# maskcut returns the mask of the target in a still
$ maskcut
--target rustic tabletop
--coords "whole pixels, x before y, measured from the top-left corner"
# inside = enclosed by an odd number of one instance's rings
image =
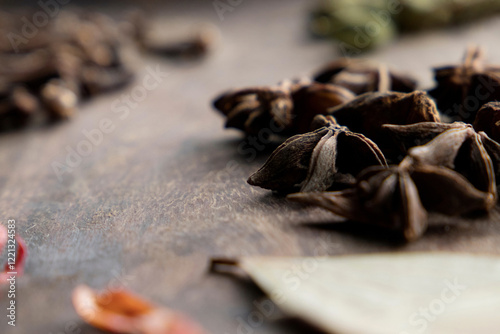
[[[17,282],[18,319],[16,327],[8,326],[2,314],[0,333],[99,333],[79,319],[71,304],[71,291],[76,285],[84,283],[100,289],[123,285],[153,301],[189,313],[212,333],[311,333],[311,329],[293,321],[284,321],[276,311],[252,327],[252,312],[263,295],[250,282],[208,272],[209,259],[214,256],[236,257],[250,255],[330,255],[387,251],[447,250],[454,251],[500,253],[500,219],[496,210],[485,218],[470,220],[453,219],[453,225],[442,225],[439,217],[423,238],[410,244],[400,244],[376,229],[360,229],[350,224],[335,223],[338,219],[324,210],[289,203],[283,198],[247,184],[246,178],[264,162],[269,151],[244,139],[236,130],[223,130],[223,119],[209,105],[213,97],[227,88],[275,83],[281,79],[306,75],[340,54],[330,42],[310,40],[305,31],[305,14],[309,1],[244,1],[220,17],[209,0],[195,4],[173,3],[156,15],[163,18],[195,18],[212,22],[220,29],[222,38],[216,49],[205,60],[193,62],[173,62],[160,58],[145,58],[139,68],[136,81],[126,88],[84,103],[76,119],[53,126],[0,135],[0,210],[2,223],[15,218],[18,233],[25,238],[30,251],[25,274]],[[469,26],[407,36],[367,56],[414,74],[425,88],[432,86],[431,66],[458,62],[469,44],[486,46],[490,60],[499,61],[498,33],[500,18],[493,18]],[[7,297],[0,296],[0,310],[5,310]],[[144,91],[144,80],[153,83]]]

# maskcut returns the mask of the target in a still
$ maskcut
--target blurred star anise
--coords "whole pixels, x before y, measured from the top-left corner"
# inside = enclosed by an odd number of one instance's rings
[[[239,129],[248,134],[257,134],[264,129],[268,129],[282,136],[287,136],[307,132],[310,128],[310,123],[316,114],[326,114],[329,108],[354,99],[354,94],[345,88],[338,86],[311,82],[307,80],[300,81],[285,81],[274,87],[258,87],[236,90],[224,93],[215,100],[213,104],[215,108],[224,114],[227,118],[225,126]]]
[[[437,82],[437,87],[428,92],[436,99],[439,110],[453,119],[470,123],[474,121],[477,112],[484,103],[500,99],[500,66],[490,65],[486,65],[483,58],[484,54],[481,48],[469,48],[466,53],[463,64],[456,66],[448,66],[435,69],[435,79]]]
[[[495,200],[491,194],[477,190],[461,175],[447,168],[443,167],[415,163],[411,157],[407,157],[399,165],[387,169],[379,167],[370,167],[363,171],[359,176],[355,187],[340,191],[332,192],[322,192],[300,193],[287,195],[290,200],[319,206],[350,220],[376,225],[401,232],[402,236],[408,241],[416,240],[426,231],[428,223],[428,211],[438,212],[449,215],[461,215],[480,210],[489,210],[494,206]]]
[[[500,142],[500,102],[490,102],[483,105],[479,110],[474,121],[473,126],[477,132],[484,131],[489,137],[498,142]]]
[[[311,132],[291,137],[276,149],[264,165],[248,179],[248,183],[252,185],[281,192],[291,192],[299,189],[304,192],[309,191],[322,191],[336,187],[344,187],[355,183],[354,177],[366,167],[375,165],[386,166],[385,158],[375,143],[364,136],[350,131],[345,127],[339,126],[333,117],[317,115],[313,123],[318,129]]]
[[[316,73],[314,77],[315,81],[323,83],[329,83],[346,87],[358,95],[368,92],[381,91],[387,91],[410,92],[416,89],[417,83],[412,77],[394,72],[388,70],[386,66],[373,64],[362,60],[345,58],[341,58],[330,63],[325,66]]]

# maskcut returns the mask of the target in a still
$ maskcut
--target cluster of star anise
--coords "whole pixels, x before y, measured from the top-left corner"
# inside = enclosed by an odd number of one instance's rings
[[[282,193],[300,192],[287,196],[291,200],[318,205],[350,220],[374,224],[399,231],[406,240],[413,240],[421,236],[427,228],[429,212],[451,215],[462,215],[478,212],[486,212],[496,205],[497,197],[497,180],[500,176],[500,102],[493,102],[500,94],[500,73],[495,66],[485,65],[480,61],[481,49],[469,49],[463,65],[435,69],[437,86],[429,92],[415,90],[416,82],[409,77],[394,73],[385,67],[344,59],[331,63],[310,80],[283,83],[275,87],[262,87],[239,90],[224,94],[215,101],[215,107],[227,116],[226,126],[239,128],[249,134],[255,133],[272,122],[279,124],[283,130],[280,135],[291,136],[275,150],[264,165],[248,179],[248,183]],[[458,120],[452,124],[441,120]],[[475,98],[474,108],[468,103]]]

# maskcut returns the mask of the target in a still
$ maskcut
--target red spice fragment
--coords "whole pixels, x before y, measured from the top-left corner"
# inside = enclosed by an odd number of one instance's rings
[[[123,289],[115,289],[100,293],[84,285],[80,285],[75,288],[73,292],[73,304],[76,311],[82,319],[91,325],[100,329],[115,333],[136,334],[207,334],[202,328],[185,315],[175,311],[162,307],[153,304],[139,296],[135,295],[128,291]]]

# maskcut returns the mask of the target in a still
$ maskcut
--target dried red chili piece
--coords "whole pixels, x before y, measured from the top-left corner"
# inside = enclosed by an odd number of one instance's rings
[[[9,232],[5,226],[0,225],[0,253],[7,245],[7,250],[11,245],[15,245],[17,249],[15,257],[15,260],[12,264],[8,259],[4,266],[3,270],[0,274],[0,285],[8,283],[7,279],[12,276],[21,276],[24,272],[24,267],[27,255],[27,248],[24,241],[20,236],[16,235],[13,237]],[[14,240],[15,242],[10,243],[9,240]]]
[[[155,305],[144,299],[124,289],[114,289],[102,293],[98,293],[84,284],[75,288],[73,292],[72,299],[75,310],[82,319],[91,325],[100,329],[116,333],[133,334],[202,334],[206,333],[200,326],[183,314],[166,308]]]

